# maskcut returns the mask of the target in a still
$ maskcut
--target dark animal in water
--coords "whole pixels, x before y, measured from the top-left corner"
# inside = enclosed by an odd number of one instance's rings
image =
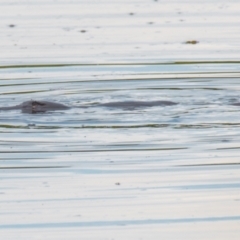
[[[30,100],[32,101],[27,101],[15,106],[9,107],[2,107],[1,106],[0,111],[7,110],[21,110],[23,114],[24,113],[28,113],[32,114],[37,113],[43,113],[48,111],[65,110],[69,109],[71,108],[67,106],[62,104],[48,101],[34,101]]]
[[[160,106],[169,106],[176,105],[177,103],[170,101],[124,101],[120,102],[112,102],[100,104],[96,105],[102,107],[116,108],[120,108],[124,109],[131,110],[139,108],[151,107]]]
[[[240,103],[233,103],[230,105],[236,106],[240,106]]]
[[[63,104],[47,101],[36,101],[30,100],[32,101],[27,101],[15,106],[9,107],[0,107],[0,111],[9,110],[21,110],[23,114],[24,113],[34,114],[37,113],[42,113],[50,111],[66,110],[74,107],[77,108],[99,107],[118,108],[120,108],[128,110],[132,110],[140,108],[148,107],[161,106],[167,106],[176,105],[177,103],[169,101],[129,101],[117,102],[113,102],[98,104],[91,105],[77,106],[70,107]]]

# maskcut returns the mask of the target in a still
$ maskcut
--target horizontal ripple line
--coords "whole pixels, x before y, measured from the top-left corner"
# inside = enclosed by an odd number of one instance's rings
[[[239,64],[240,62],[240,61],[232,60],[229,61],[176,61],[170,62],[172,61],[164,62],[145,62],[133,63],[129,62],[119,63],[92,63],[66,63],[46,64],[30,64],[22,65],[24,64],[14,65],[6,65],[0,66],[0,69],[13,68],[42,68],[61,67],[65,67],[84,66],[129,66],[129,65],[133,66],[152,65],[179,65],[198,64]]]
[[[36,167],[31,166],[27,166],[25,167],[0,167],[0,170],[13,169],[38,169],[43,168],[41,169],[54,168],[69,168],[69,166],[34,166]]]
[[[127,151],[159,151],[174,150],[178,150],[189,149],[186,147],[182,147],[184,148],[149,148],[141,149],[143,148],[135,149],[109,149],[91,150],[68,150],[62,151],[64,150],[48,151],[11,151],[0,151],[0,153],[48,153],[69,152],[110,152]]]
[[[165,128],[170,127],[174,129],[202,129],[217,128],[221,128],[225,127],[226,128],[230,126],[236,127],[240,127],[240,123],[213,123],[211,124],[153,124],[133,125],[113,125],[109,126],[109,125],[105,126],[101,125],[97,126],[91,125],[87,126],[83,124],[82,126],[30,126],[24,126],[18,125],[20,126],[8,125],[0,125],[0,130],[1,128],[6,129],[29,129],[42,130],[40,129],[47,130],[68,129],[124,129],[145,128]],[[0,133],[3,132],[5,131],[0,131]]]
[[[81,222],[57,222],[53,223],[53,222],[40,223],[18,224],[10,224],[0,225],[0,229],[8,229],[39,228],[60,228],[81,227],[100,227],[115,226],[136,225],[162,224],[190,223],[205,222],[211,222],[236,221],[240,221],[240,216],[224,216],[222,217],[217,217],[195,218],[189,218],[167,219],[163,219],[131,220],[123,220],[107,221],[103,221]]]

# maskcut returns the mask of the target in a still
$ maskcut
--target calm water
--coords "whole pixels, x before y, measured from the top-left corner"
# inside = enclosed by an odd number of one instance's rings
[[[213,240],[240,239],[240,164],[239,159],[240,143],[240,106],[232,105],[240,102],[240,61],[239,2],[232,0],[228,2],[211,0],[198,3],[186,1],[145,1],[141,0],[123,1],[47,1],[37,0],[33,2],[3,0],[0,4],[1,14],[0,106],[13,106],[32,99],[58,102],[73,107],[68,110],[36,114],[24,114],[17,110],[0,111],[0,239],[57,239],[178,239]],[[131,109],[95,107],[97,103],[124,101],[151,101],[164,100],[178,102],[173,106]],[[197,39],[198,44],[184,44]],[[76,108],[79,106],[90,106],[87,108]]]

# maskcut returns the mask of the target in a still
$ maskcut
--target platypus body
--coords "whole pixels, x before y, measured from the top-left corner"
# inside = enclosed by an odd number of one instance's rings
[[[13,110],[21,110],[23,114],[24,113],[32,114],[48,112],[49,111],[67,110],[71,108],[73,108],[63,104],[47,101],[38,101],[30,100],[32,101],[27,101],[15,106],[9,107],[0,107],[0,111]],[[99,104],[91,105],[79,106],[75,106],[73,107],[79,108],[100,107],[117,108],[121,108],[127,110],[132,110],[140,108],[159,106],[167,106],[176,105],[177,103],[169,101],[124,101],[122,102],[112,102]]]
[[[125,101],[121,102],[112,102],[100,104],[97,105],[103,107],[116,108],[120,108],[130,110],[141,108],[149,107],[162,106],[169,106],[176,105],[177,103],[169,101]]]

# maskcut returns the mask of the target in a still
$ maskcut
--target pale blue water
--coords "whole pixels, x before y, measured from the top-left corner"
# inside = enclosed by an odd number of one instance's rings
[[[73,107],[68,110],[36,114],[24,114],[17,110],[0,112],[0,234],[3,239],[134,239],[207,239],[212,240],[239,239],[240,201],[239,189],[240,175],[239,149],[240,135],[240,106],[232,105],[240,102],[239,30],[239,2],[233,0],[227,3],[219,1],[207,1],[199,3],[184,1],[124,1],[118,2],[62,1],[43,1],[25,2],[3,1],[0,5],[2,16],[1,27],[0,106],[13,106],[28,100],[45,100],[57,102]],[[172,106],[131,109],[95,107],[97,103],[121,101],[153,101],[158,100],[173,101],[179,104]],[[190,40],[197,40],[198,44],[184,44]],[[89,106],[89,108],[76,108],[79,106]]]

